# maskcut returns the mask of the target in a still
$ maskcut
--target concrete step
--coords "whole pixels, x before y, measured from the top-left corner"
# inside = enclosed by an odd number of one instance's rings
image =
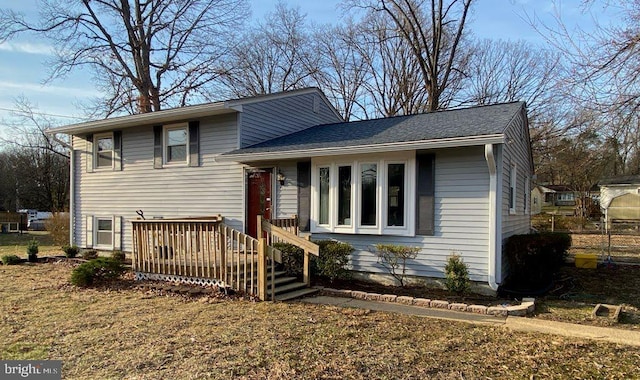
[[[297,290],[277,295],[276,296],[276,300],[279,301],[286,301],[295,299],[303,297],[317,293],[319,291],[318,289],[308,288],[305,288]]]

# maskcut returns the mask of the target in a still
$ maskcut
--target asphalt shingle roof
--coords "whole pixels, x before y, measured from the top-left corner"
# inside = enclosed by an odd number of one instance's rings
[[[263,142],[252,146],[225,153],[225,155],[294,151],[310,149],[362,146],[391,143],[408,142],[502,134],[508,126],[510,122],[523,106],[524,102],[512,102],[492,105],[441,111],[429,113],[368,120],[319,125],[294,133]]]

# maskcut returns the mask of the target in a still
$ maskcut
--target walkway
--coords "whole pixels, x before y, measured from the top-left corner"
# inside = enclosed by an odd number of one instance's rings
[[[391,303],[330,296],[317,296],[301,299],[300,302],[356,308],[412,315],[478,324],[501,325],[509,329],[516,331],[534,332],[559,335],[571,337],[589,339],[635,346],[640,346],[640,331],[636,331],[575,324],[543,320],[534,318],[518,317],[511,316],[507,317],[501,317],[454,311],[442,309],[427,308],[396,303]]]

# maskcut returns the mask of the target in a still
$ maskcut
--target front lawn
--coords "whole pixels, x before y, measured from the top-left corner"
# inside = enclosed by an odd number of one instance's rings
[[[635,348],[619,345],[540,334],[514,333],[501,326],[481,326],[402,315],[302,304],[238,301],[223,301],[208,298],[188,299],[177,296],[162,296],[134,288],[131,280],[123,280],[116,288],[80,289],[68,285],[71,265],[63,262],[56,264],[27,264],[16,266],[0,266],[0,359],[62,359],[64,379],[146,379],[267,378],[280,379],[303,378],[465,378],[559,378],[631,378],[636,376],[640,357]]]
[[[26,249],[30,241],[35,239],[39,244],[39,256],[58,255],[62,254],[61,247],[55,246],[49,233],[45,231],[28,231],[30,232],[16,233],[0,233],[0,257],[4,255],[16,255],[23,258],[27,257]]]

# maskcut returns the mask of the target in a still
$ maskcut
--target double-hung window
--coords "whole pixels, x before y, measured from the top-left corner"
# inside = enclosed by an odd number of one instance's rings
[[[114,139],[112,133],[108,133],[104,134],[95,135],[94,140],[94,164],[96,169],[101,169],[106,168],[113,169],[114,147]]]
[[[517,191],[516,193],[517,179],[517,168],[515,164],[511,164],[510,175],[509,198],[509,214],[516,214],[516,199]]]
[[[96,217],[95,221],[96,229],[96,235],[95,240],[97,244],[97,247],[101,247],[110,248],[113,246],[113,218],[106,218]]]
[[[188,151],[189,146],[188,141],[188,128],[186,124],[181,124],[179,125],[170,125],[165,127],[165,145],[164,149],[165,153],[164,155],[166,164],[182,163],[186,165],[189,152]]]
[[[153,127],[154,150],[153,151],[153,167],[156,169],[161,169],[165,167],[182,166],[196,167],[200,165],[199,152],[199,121],[191,121],[189,122],[166,125],[158,125]]]
[[[312,161],[311,232],[410,235],[414,234],[414,212],[409,212],[414,208],[415,198],[409,196],[415,187],[414,170],[415,156],[411,154],[394,154],[384,158],[369,156],[359,156],[349,160],[341,160],[321,159]]]

